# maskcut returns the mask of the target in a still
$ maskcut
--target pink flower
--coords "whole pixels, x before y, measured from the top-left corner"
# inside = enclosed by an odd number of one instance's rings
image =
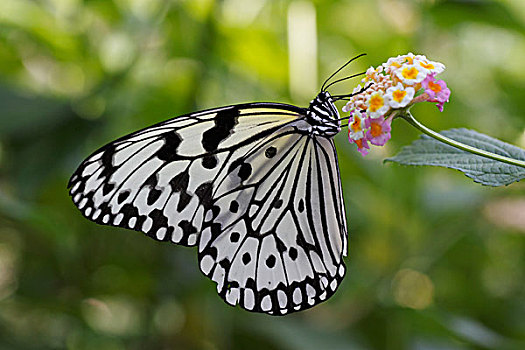
[[[371,143],[378,146],[383,146],[391,137],[391,117],[385,120],[383,116],[379,118],[373,119],[370,118],[365,120],[365,125],[368,130],[366,134],[366,139]]]
[[[364,137],[360,139],[350,139],[348,140],[356,144],[358,148],[358,151],[364,156],[366,156],[368,154],[370,147],[366,138],[367,137]]]
[[[435,80],[434,75],[429,75],[422,83],[422,85],[425,89],[425,91],[429,96],[430,99],[427,101],[433,102],[437,102],[438,109],[442,112],[443,110],[444,103],[448,102],[451,93],[445,82],[442,80]]]
[[[366,139],[367,138],[361,138],[363,139],[355,140],[355,142],[358,147],[358,151],[364,156],[366,156],[368,153],[370,148]]]

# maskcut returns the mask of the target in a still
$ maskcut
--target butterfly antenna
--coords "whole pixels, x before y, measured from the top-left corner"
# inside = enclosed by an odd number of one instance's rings
[[[330,96],[332,97],[334,101],[343,100],[347,100],[356,95],[360,94],[364,92],[374,84],[375,83],[371,83],[364,87],[362,88],[358,91],[354,93],[348,94],[338,95],[334,95]]]
[[[367,72],[362,72],[360,73],[354,74],[350,76],[336,80],[332,82],[325,87],[325,91],[326,90],[331,86],[339,82],[354,78],[365,74]]]
[[[321,88],[321,91],[325,91],[325,86],[331,78],[335,76],[338,73],[344,68],[352,62],[357,59],[367,54],[365,53],[359,55],[354,57],[347,62],[342,66],[326,79]]]

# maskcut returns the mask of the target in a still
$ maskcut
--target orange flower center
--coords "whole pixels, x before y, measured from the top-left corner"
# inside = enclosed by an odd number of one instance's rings
[[[421,63],[420,61],[420,64],[423,68],[431,70],[435,68],[435,66],[433,64],[426,61],[422,61]]]
[[[402,67],[401,66],[400,64],[396,62],[392,62],[391,66],[398,68]]]
[[[381,135],[382,133],[382,126],[378,123],[372,123],[371,126],[370,132],[373,137],[377,137]]]
[[[384,104],[384,99],[379,95],[375,95],[371,97],[370,102],[370,110],[371,112],[375,112],[381,108]]]
[[[403,69],[402,74],[405,79],[409,79],[413,80],[416,79],[419,72],[418,71],[415,67],[410,67],[412,68],[407,68]]]
[[[356,145],[357,143],[358,148],[362,148],[363,146],[363,139],[357,139],[359,140],[355,140]]]
[[[352,130],[355,132],[361,131],[361,118],[358,117],[360,116],[355,115],[354,118],[354,120],[351,125]]]
[[[393,92],[393,97],[395,101],[399,103],[402,102],[407,93],[406,91],[401,90],[397,90]]]
[[[440,85],[431,81],[430,81],[428,85],[430,89],[436,93],[439,93],[441,90],[442,89]]]

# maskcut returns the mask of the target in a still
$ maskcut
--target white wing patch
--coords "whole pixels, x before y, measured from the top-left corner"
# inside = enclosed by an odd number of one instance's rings
[[[334,293],[345,273],[342,257],[346,254],[346,224],[335,149],[331,139],[308,133],[309,126],[304,120],[304,110],[293,106],[263,103],[225,107],[175,118],[126,136],[100,149],[82,163],[70,180],[70,195],[85,217],[100,224],[112,225],[140,231],[157,240],[198,247],[200,269],[217,284],[218,294],[230,305],[238,304],[247,310],[281,315],[308,308],[326,299]]]

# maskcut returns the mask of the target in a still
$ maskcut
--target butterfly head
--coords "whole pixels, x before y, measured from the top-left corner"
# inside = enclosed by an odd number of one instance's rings
[[[333,102],[332,96],[326,91],[321,91],[310,103],[307,113],[307,120],[313,129],[313,133],[326,136],[333,136],[341,130],[341,126],[339,113]]]

